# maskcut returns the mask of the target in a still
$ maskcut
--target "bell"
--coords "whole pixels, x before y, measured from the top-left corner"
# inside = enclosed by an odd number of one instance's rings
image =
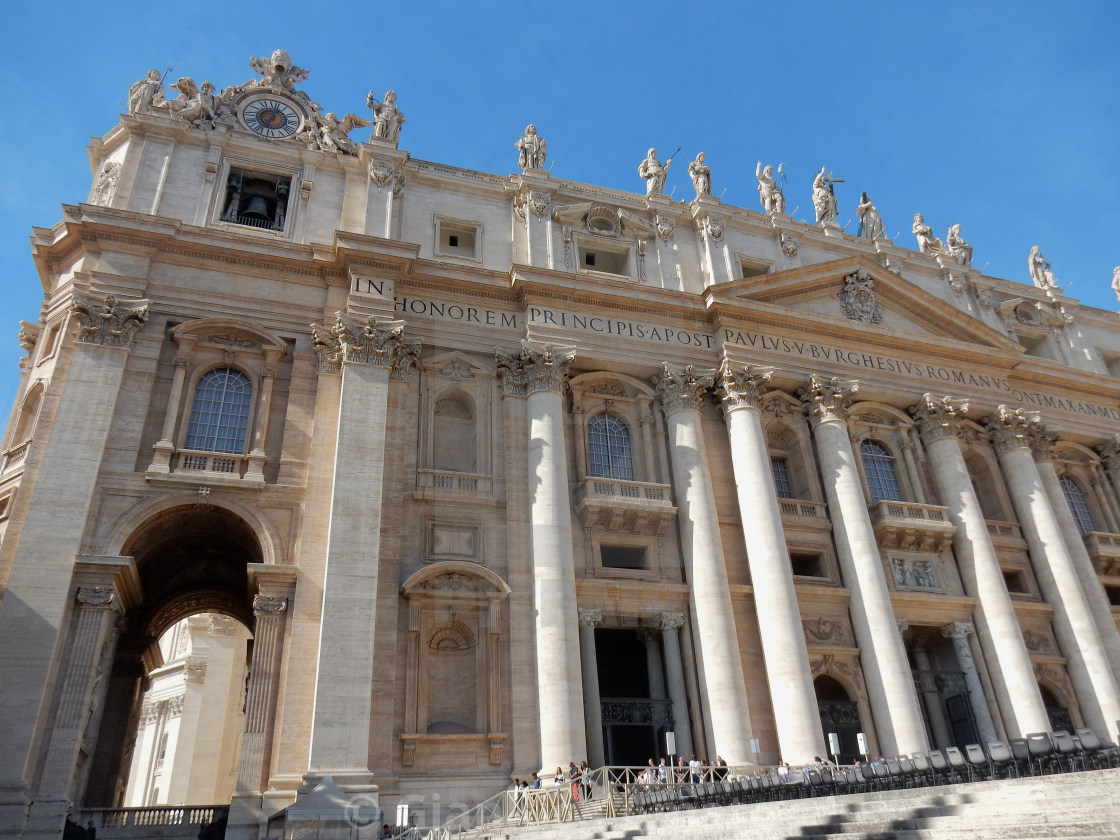
[[[266,221],[271,221],[271,217],[266,199],[260,196],[253,196],[249,201],[245,208],[240,215],[244,217],[248,217],[260,219]]]

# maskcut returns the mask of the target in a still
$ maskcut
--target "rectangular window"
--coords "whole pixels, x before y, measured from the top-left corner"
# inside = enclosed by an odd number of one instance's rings
[[[1022,572],[1014,570],[1003,570],[1002,573],[1008,593],[1019,594],[1026,594],[1027,590]]]
[[[755,277],[764,276],[770,272],[771,264],[768,262],[742,257],[740,259],[741,277],[745,279]]]
[[[221,221],[266,230],[283,232],[288,213],[292,179],[288,176],[257,172],[231,167],[228,174]]]
[[[600,558],[602,566],[606,568],[638,570],[645,570],[649,568],[646,548],[641,546],[620,546],[600,545]]]
[[[629,250],[619,251],[607,249],[600,246],[580,243],[578,248],[579,264],[581,270],[601,272],[620,275],[629,276]]]
[[[436,237],[435,254],[439,256],[448,256],[476,260],[480,258],[480,226],[472,223],[436,218]]]
[[[821,555],[817,554],[799,553],[791,553],[790,557],[793,574],[797,576],[823,578],[828,577],[823,567]]]
[[[1116,607],[1120,607],[1120,586],[1114,586],[1106,585],[1104,588],[1109,601],[1110,605]]]
[[[787,461],[783,458],[772,458],[771,463],[774,483],[777,495],[780,498],[790,499],[794,498]]]

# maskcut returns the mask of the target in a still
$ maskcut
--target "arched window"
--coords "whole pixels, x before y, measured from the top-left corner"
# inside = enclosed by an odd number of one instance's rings
[[[1068,476],[1061,476],[1060,483],[1064,494],[1078,527],[1082,535],[1097,530],[1083,490],[1078,483]]]
[[[240,372],[229,368],[217,368],[203,375],[197,384],[185,446],[186,449],[210,452],[240,453],[244,450],[252,392],[252,386],[247,376]]]
[[[13,446],[23,443],[32,437],[32,433],[35,426],[45,389],[42,383],[38,381],[29,391],[23,403],[11,442]]]
[[[860,447],[862,461],[873,503],[888,500],[899,501],[903,500],[892,454],[881,444],[872,440],[864,440]]]
[[[604,413],[593,416],[588,423],[588,434],[590,469],[590,476],[629,480],[634,480],[633,460],[629,429],[624,422],[614,415]]]

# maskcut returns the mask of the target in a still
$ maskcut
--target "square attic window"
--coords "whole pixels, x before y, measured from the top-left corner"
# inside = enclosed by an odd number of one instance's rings
[[[228,176],[224,207],[220,221],[278,232],[283,231],[288,212],[288,206],[292,180],[290,176],[256,172],[231,167]]]
[[[479,231],[479,226],[467,223],[438,220],[437,225],[436,254],[473,259],[478,259]]]

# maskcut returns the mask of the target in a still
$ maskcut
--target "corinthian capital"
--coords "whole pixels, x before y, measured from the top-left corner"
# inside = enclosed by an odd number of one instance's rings
[[[407,380],[410,368],[417,360],[421,346],[420,342],[408,343],[403,340],[404,322],[380,320],[371,315],[365,322],[355,319],[337,311],[335,325],[328,327],[312,323],[313,338],[319,371],[324,373],[339,372],[342,364],[363,364],[390,368],[390,379]]]
[[[674,631],[679,630],[683,627],[685,619],[684,613],[679,611],[663,611],[660,616],[659,625],[661,630],[665,630]]]
[[[1095,449],[1100,455],[1105,466],[1110,470],[1120,468],[1120,434],[1116,434],[1103,443],[1096,446]]]
[[[603,614],[601,609],[589,608],[582,608],[578,610],[579,625],[584,626],[589,626],[594,627],[602,623],[603,619]]]
[[[713,386],[717,372],[713,370],[697,370],[693,365],[688,365],[680,372],[673,371],[668,362],[663,362],[661,375],[653,377],[652,381],[662,402],[666,416],[681,410],[699,411],[706,392]]]
[[[813,425],[831,421],[843,421],[853,397],[858,391],[858,382],[854,380],[843,380],[837,377],[827,378],[814,373],[806,386],[798,389],[798,394],[806,405]]]
[[[770,366],[745,365],[736,369],[729,360],[724,359],[719,370],[719,378],[717,394],[726,413],[742,408],[760,409],[762,396],[774,372],[774,368]]]
[[[529,341],[522,341],[521,351],[510,356],[495,350],[496,364],[503,383],[504,392],[508,395],[523,396],[539,391],[548,390],[563,393],[566,383],[568,369],[575,359],[576,354],[574,348],[555,348],[550,344],[535,348]]]
[[[968,401],[955,400],[948,396],[936,397],[927,392],[918,403],[909,410],[916,420],[923,442],[927,445],[938,440],[956,436],[958,429],[960,416],[968,409]]]
[[[79,323],[78,342],[113,347],[130,348],[136,336],[148,319],[149,301],[139,299],[119,299],[112,295],[105,296],[103,304],[90,297],[75,295],[70,310]]]
[[[1034,449],[1038,440],[1043,439],[1052,441],[1055,436],[1047,431],[1037,412],[1000,405],[994,414],[988,417],[983,421],[991,433],[993,444],[999,454],[1018,448]]]

